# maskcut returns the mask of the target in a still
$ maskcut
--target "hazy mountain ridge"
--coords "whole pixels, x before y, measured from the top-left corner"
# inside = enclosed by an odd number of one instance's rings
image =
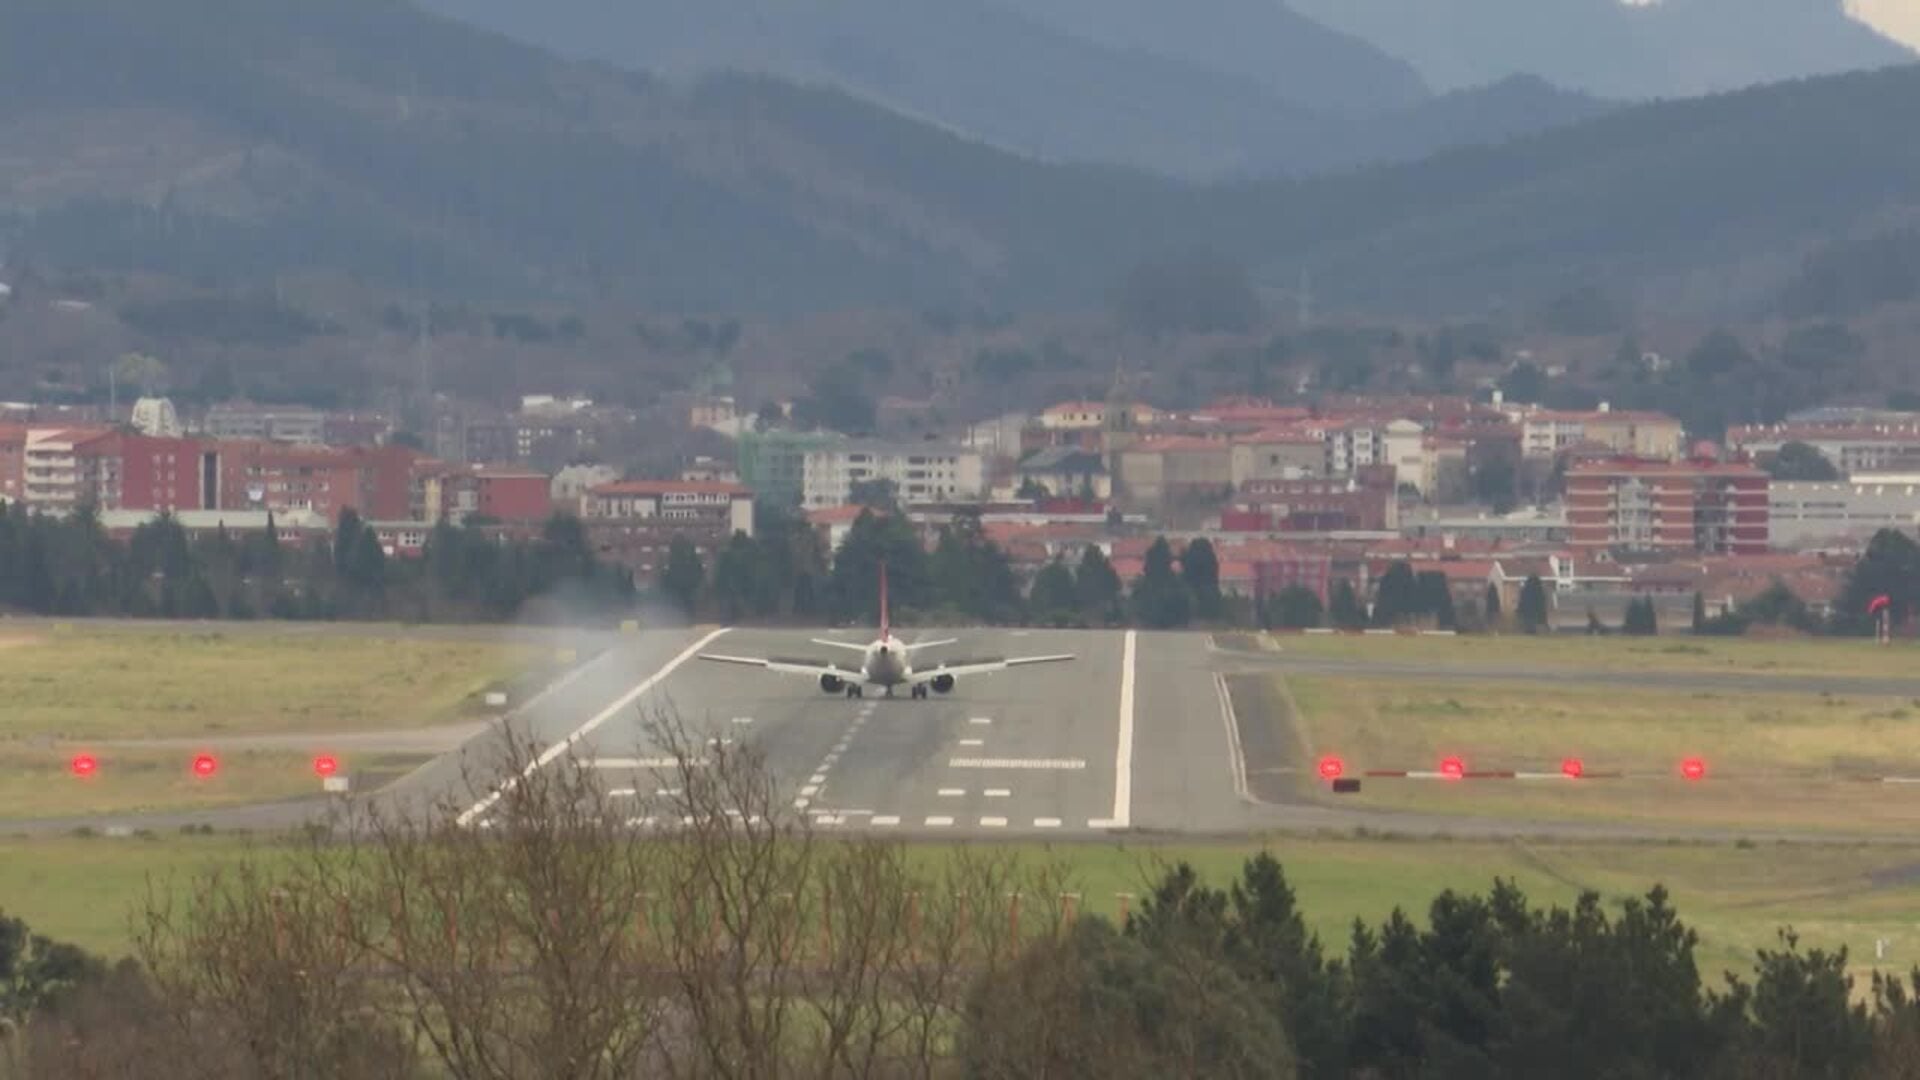
[[[1685,97],[1788,79],[1912,62],[1916,53],[1846,15],[1842,0],[1665,0],[1638,6],[1615,0],[1285,0],[1295,10],[1408,59],[1434,87],[1446,89],[1483,84],[1517,74],[1535,74],[1557,85],[1612,99]]]
[[[1033,310],[1102,304],[1112,285],[1141,259],[1206,247],[1250,264],[1264,281],[1289,288],[1308,270],[1324,306],[1474,312],[1588,284],[1675,308],[1763,302],[1809,251],[1920,209],[1920,145],[1905,137],[1920,98],[1920,66],[1783,85],[1709,99],[1628,109],[1543,135],[1320,180],[1185,187],[1121,169],[1036,164],[826,89],[746,77],[715,78],[691,90],[552,57],[387,0],[175,0],[162,11],[137,0],[18,0],[0,10],[0,246],[10,260],[94,270],[141,269],[252,286],[277,274],[320,269],[404,293],[615,298],[640,308],[766,312],[888,306]],[[1525,102],[1539,85],[1488,88]]]

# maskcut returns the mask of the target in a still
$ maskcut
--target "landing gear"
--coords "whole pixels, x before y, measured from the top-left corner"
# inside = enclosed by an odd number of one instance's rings
[[[929,695],[929,689],[927,685],[923,683],[914,685],[911,689],[911,695],[912,699],[919,700],[927,699]]]
[[[845,689],[845,694],[848,699],[863,698],[863,687],[858,684],[848,684]]]

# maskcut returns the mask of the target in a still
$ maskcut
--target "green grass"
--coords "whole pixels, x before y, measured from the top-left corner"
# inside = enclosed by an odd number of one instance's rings
[[[0,639],[0,701],[6,702],[4,737],[75,741],[247,734],[328,733],[424,727],[446,722],[478,704],[483,692],[553,661],[551,653],[528,646],[488,643],[216,631],[120,632],[81,629]]]
[[[1652,638],[1501,635],[1422,636],[1412,635],[1284,635],[1269,637],[1266,643],[1289,655],[1388,662],[1500,667],[1580,668],[1603,671],[1644,671],[1795,675],[1839,675],[1894,678],[1920,678],[1920,654],[1911,643],[1882,648],[1865,639],[1808,639],[1776,641],[1678,636]]]
[[[1459,755],[1470,770],[1557,771],[1563,758],[1579,757],[1590,772],[1617,771],[1631,774],[1624,780],[1441,783],[1390,779],[1368,781],[1347,803],[1434,813],[1702,824],[1777,830],[1903,831],[1920,825],[1920,786],[1859,783],[1854,776],[1920,775],[1920,703],[1905,699],[1633,689],[1565,683],[1454,683],[1411,680],[1296,677],[1285,680],[1296,705],[1300,737],[1309,755],[1337,754],[1354,770],[1433,770],[1444,755]],[[1686,757],[1702,758],[1709,770],[1707,782],[1691,784],[1678,779],[1678,765]]]
[[[1860,967],[1871,963],[1876,938],[1889,941],[1888,969],[1899,969],[1920,960],[1920,874],[1920,848],[1468,842],[1384,838],[1274,837],[1235,843],[1012,845],[1023,858],[1065,860],[1088,911],[1113,916],[1120,908],[1119,892],[1140,893],[1163,866],[1185,859],[1213,884],[1227,883],[1247,857],[1268,849],[1281,859],[1312,927],[1335,949],[1342,949],[1354,917],[1376,922],[1398,905],[1421,917],[1430,899],[1444,888],[1485,891],[1496,876],[1515,879],[1537,903],[1570,902],[1582,889],[1596,889],[1612,904],[1662,882],[1674,893],[1682,916],[1701,933],[1704,970],[1748,969],[1754,948],[1773,944],[1776,928],[1791,923],[1811,945],[1848,946]],[[187,837],[169,835],[150,838],[72,837],[0,840],[0,908],[23,917],[39,931],[112,955],[128,949],[128,913],[144,898],[149,878],[162,883],[242,856],[251,841],[235,836]],[[943,859],[953,846],[925,844],[912,849],[921,860]]]
[[[317,745],[310,751],[287,748],[234,750],[214,754],[218,770],[208,778],[194,775],[191,765],[198,752],[185,748],[117,747],[96,752],[96,774],[81,779],[71,772],[72,755],[41,747],[13,747],[0,752],[0,819],[23,820],[239,806],[321,794],[321,781],[313,770],[314,757],[331,749]],[[351,773],[357,786],[368,789],[423,762],[420,756],[334,754],[343,773]]]

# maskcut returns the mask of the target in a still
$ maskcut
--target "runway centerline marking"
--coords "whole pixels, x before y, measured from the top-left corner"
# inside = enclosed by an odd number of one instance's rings
[[[1085,759],[1025,759],[1003,758],[952,758],[948,764],[950,768],[962,769],[1009,770],[1081,770],[1086,768]]]
[[[943,788],[938,790],[937,795],[940,797],[964,797],[966,793],[965,789],[955,788]]]
[[[872,818],[870,823],[874,826],[896,826],[900,824],[900,817],[896,815],[880,815]]]
[[[978,748],[984,746],[984,740],[977,738],[960,739],[958,745],[971,748]]]
[[[983,792],[984,796],[988,798],[1011,798],[1011,790],[1003,788],[990,788]]]
[[[730,629],[723,627],[711,632],[689,646],[652,675],[628,691],[559,742],[547,748],[525,767],[517,777],[511,777],[458,816],[455,823],[463,827],[482,815],[500,800],[507,791],[571,749],[614,716],[619,714]]]
[[[983,827],[1005,827],[1008,820],[1004,817],[982,817],[979,824]]]
[[[1034,826],[1038,828],[1059,828],[1063,822],[1058,818],[1042,817],[1034,819]]]
[[[971,717],[968,722],[973,725],[992,725],[993,719],[989,717]]]
[[[1137,631],[1127,630],[1124,638],[1119,696],[1118,735],[1115,762],[1115,791],[1113,813],[1110,819],[1090,821],[1090,828],[1126,829],[1130,827],[1133,745],[1134,731],[1135,665],[1137,646]]]
[[[930,827],[947,827],[953,825],[953,818],[950,816],[930,816],[925,819],[925,824]]]

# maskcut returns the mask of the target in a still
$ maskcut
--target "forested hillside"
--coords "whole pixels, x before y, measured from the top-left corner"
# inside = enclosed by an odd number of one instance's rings
[[[1130,269],[1166,254],[1207,249],[1252,268],[1256,284],[1289,289],[1308,270],[1324,308],[1475,313],[1596,286],[1644,310],[1748,310],[1773,304],[1809,253],[1883,231],[1920,203],[1920,144],[1905,136],[1920,100],[1920,66],[1830,78],[1617,112],[1545,135],[1327,179],[1188,188],[1124,170],[1039,164],[828,90],[735,75],[681,90],[641,76],[570,63],[387,0],[178,0],[163,7],[130,0],[18,0],[0,9],[0,243],[10,264],[101,271],[148,269],[216,285],[322,270],[387,289],[502,302],[541,297],[750,314],[896,306],[1027,311],[1104,305]]]

